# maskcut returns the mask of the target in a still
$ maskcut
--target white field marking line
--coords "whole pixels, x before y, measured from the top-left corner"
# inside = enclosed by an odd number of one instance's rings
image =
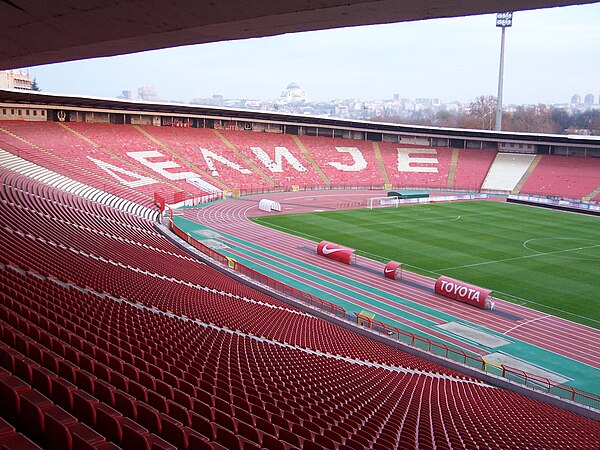
[[[582,250],[587,249],[600,247],[600,244],[595,244],[597,245],[590,246],[567,249],[550,252],[540,253],[533,254],[516,257],[497,260],[492,261],[488,261],[460,266],[451,267],[447,268],[436,269],[436,270],[443,271],[465,268],[498,263],[503,262],[537,257],[544,256],[549,256],[569,252]]]
[[[492,212],[480,213],[481,214],[472,213],[462,214],[458,217],[465,218],[469,218],[474,217],[476,218],[485,215],[497,216],[498,215],[505,215],[507,214],[503,211],[500,212],[496,211],[490,211]],[[423,215],[426,214],[421,211],[419,215]],[[407,204],[406,206],[412,206],[411,204]]]
[[[553,307],[517,296],[507,293],[500,291],[496,290],[493,292],[522,301],[526,303],[530,303],[541,306],[545,308],[560,312],[569,315],[583,319],[598,323],[600,323],[600,320],[593,319],[588,317],[577,314],[557,308]],[[597,331],[595,328],[583,324],[577,323],[577,325],[589,328]],[[522,305],[518,305],[524,308],[539,312],[539,311]],[[501,300],[508,301],[508,300],[503,299],[496,297]],[[568,320],[567,318],[562,320]]]
[[[600,321],[576,314],[563,310],[538,303],[534,301],[525,299],[521,297],[499,291],[495,291],[499,294],[502,294],[508,297],[520,300],[526,303],[536,304],[552,310],[557,311],[570,316],[576,317],[594,322],[600,323]],[[434,274],[438,276],[442,274],[437,273],[415,266],[408,264],[403,265],[407,267],[412,267],[422,271]],[[375,257],[375,260],[380,259],[380,260],[385,259],[378,255],[367,252],[359,252],[361,253]],[[591,330],[596,330],[596,329],[587,325],[577,323],[577,325],[583,327],[588,328]],[[517,306],[533,311],[539,312],[540,311],[521,305],[517,305]],[[248,211],[252,207],[248,207],[243,210],[244,214]],[[263,228],[270,228],[260,224],[256,224]],[[550,317],[556,317],[555,315]],[[278,227],[281,228],[286,228],[284,227]]]
[[[282,230],[287,230],[288,233],[292,235],[300,235],[305,236],[308,238],[312,238],[311,241],[314,239],[319,240],[319,238],[315,236],[297,231],[289,229],[289,228],[283,226],[272,224],[268,226],[260,224],[260,221],[258,224],[266,228],[274,228]]]
[[[505,335],[524,325],[526,325],[532,323],[536,321],[550,317],[555,317],[547,313],[547,315],[542,316],[537,318],[528,320],[522,323],[511,328],[503,333],[501,334]]]
[[[543,237],[541,238],[535,238],[529,239],[524,242],[522,246],[526,249],[533,252],[538,253],[542,253],[538,251],[528,246],[529,242],[548,240],[585,241],[592,242],[598,242],[595,240],[585,238],[569,237]],[[578,260],[585,261],[600,261],[600,259],[596,258],[582,258],[572,257],[566,256],[565,258]],[[583,250],[589,248],[593,248],[599,245],[588,247],[581,247],[568,250]]]
[[[549,306],[530,300],[504,292],[495,290],[496,293],[509,297],[520,300],[524,302],[534,304],[563,313],[564,314],[569,315],[594,322],[600,323],[600,321],[557,308]],[[430,273],[439,276],[443,274],[416,266],[405,263],[402,265],[406,267],[411,267],[427,273]],[[388,260],[385,258],[380,255],[374,254],[369,252],[359,251],[359,254],[374,257],[372,258],[377,261]],[[275,225],[274,227],[290,231],[293,231],[284,227]],[[299,233],[305,236],[315,238],[317,237],[303,233]],[[518,306],[524,307],[533,311],[539,312],[539,311],[520,305]],[[578,325],[594,329],[593,328],[583,324]],[[536,254],[534,255],[526,255],[529,256],[540,256],[543,254]],[[250,209],[248,207],[243,213]],[[269,228],[261,224],[258,225]]]
[[[457,216],[453,218],[426,219],[404,219],[392,221],[373,222],[366,224],[357,224],[357,226],[368,225],[396,224],[401,224],[407,222],[445,222],[456,221],[461,219],[461,215]]]
[[[389,258],[379,255],[364,251],[359,250],[357,252],[360,256],[365,255],[372,257],[373,260],[380,262],[389,260]],[[403,262],[402,265],[404,267],[411,267],[421,271],[433,274],[439,276],[443,275],[442,274],[416,266],[406,263]]]

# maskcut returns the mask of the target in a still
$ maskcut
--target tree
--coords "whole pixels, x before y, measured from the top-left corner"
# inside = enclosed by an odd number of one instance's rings
[[[550,109],[547,105],[540,104],[536,106],[519,106],[512,112],[503,114],[503,128],[507,131],[545,133],[560,133],[562,124],[556,120],[559,116]]]
[[[592,135],[600,136],[600,110],[595,110],[592,112],[592,116],[590,122],[590,130]]]
[[[496,97],[491,95],[485,96],[481,95],[473,102],[469,105],[469,116],[474,119],[475,128],[490,130],[494,129],[495,121],[495,116],[497,105],[497,101]]]
[[[38,79],[34,78],[32,83],[31,90],[33,91],[37,91],[37,92],[41,91],[37,82],[37,80]]]
[[[566,109],[554,107],[551,111],[552,120],[556,123],[558,128],[557,133],[565,133],[570,128],[571,124],[572,117]]]

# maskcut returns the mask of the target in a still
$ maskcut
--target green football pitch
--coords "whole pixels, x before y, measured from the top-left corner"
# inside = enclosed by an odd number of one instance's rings
[[[326,240],[356,249],[358,254],[383,262],[393,260],[401,262],[409,270],[433,277],[444,275],[492,289],[493,296],[600,329],[600,217],[582,215],[493,201],[472,201],[466,202],[324,212],[256,217],[255,222],[316,241]]]

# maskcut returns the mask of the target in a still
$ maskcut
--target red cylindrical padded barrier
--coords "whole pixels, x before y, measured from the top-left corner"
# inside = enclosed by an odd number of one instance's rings
[[[435,284],[435,292],[441,295],[482,308],[485,308],[485,301],[492,291],[487,289],[483,288],[457,280],[444,276],[438,278]]]
[[[392,279],[396,279],[400,277],[397,271],[399,267],[400,269],[401,263],[394,261],[389,261],[384,268],[384,276]]]
[[[317,254],[322,255],[327,257],[347,264],[351,264],[351,259],[353,254],[355,250],[350,248],[329,242],[325,241],[321,241],[317,247]]]

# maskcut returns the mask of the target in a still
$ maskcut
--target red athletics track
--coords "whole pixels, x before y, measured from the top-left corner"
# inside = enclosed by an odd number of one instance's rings
[[[240,237],[248,241],[295,258],[326,270],[351,278],[364,284],[430,307],[459,318],[600,369],[600,330],[595,329],[495,298],[497,310],[520,319],[515,321],[508,317],[492,313],[458,302],[453,302],[408,284],[396,282],[373,274],[354,266],[340,264],[301,249],[316,247],[314,242],[251,223],[246,217],[267,214],[258,210],[258,202],[262,197],[254,197],[228,200],[199,209],[185,210],[184,217],[223,232]],[[325,191],[269,194],[268,198],[279,202],[284,213],[312,212],[319,209],[328,210],[361,207],[369,197],[385,196],[386,191],[358,191]],[[433,289],[434,279],[403,270],[403,280]],[[384,264],[357,255],[357,265],[382,273]],[[396,304],[393,306],[415,313],[410,307]]]

